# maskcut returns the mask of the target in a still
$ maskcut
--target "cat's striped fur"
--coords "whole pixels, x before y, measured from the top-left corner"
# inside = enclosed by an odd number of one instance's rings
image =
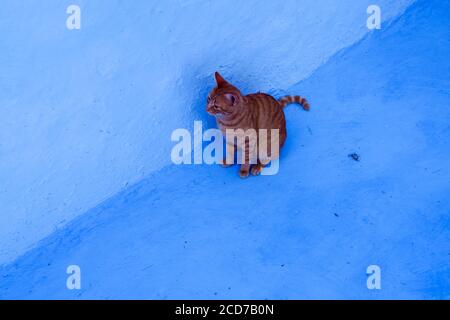
[[[217,85],[211,92],[208,97],[207,112],[216,117],[218,126],[226,137],[226,129],[243,129],[241,130],[253,129],[257,131],[260,129],[267,129],[267,133],[268,157],[264,159],[250,159],[250,155],[258,145],[258,140],[253,143],[245,140],[245,160],[240,169],[240,177],[247,177],[250,172],[254,175],[258,175],[264,166],[279,157],[279,150],[284,144],[287,137],[285,116],[282,108],[291,103],[297,103],[302,105],[303,109],[309,111],[310,107],[308,102],[305,98],[298,96],[286,96],[278,100],[267,94],[263,93],[259,93],[244,95],[234,86],[227,82],[217,71],[215,75]],[[272,150],[271,145],[271,129],[279,129],[279,148]],[[227,138],[227,155],[235,150],[236,146],[234,139],[230,142]],[[231,165],[224,161],[225,166]]]
[[[304,109],[304,110],[308,111],[310,110],[310,106],[308,102],[304,97],[298,96],[286,96],[282,98],[281,98],[278,100],[282,107],[284,107],[289,104],[294,103],[300,104]]]

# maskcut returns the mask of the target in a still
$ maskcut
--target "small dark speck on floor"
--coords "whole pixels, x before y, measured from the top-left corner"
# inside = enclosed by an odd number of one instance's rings
[[[340,216],[336,213],[334,213],[335,218],[336,217],[338,217]]]
[[[284,267],[286,265],[282,264],[281,267]]]
[[[360,156],[356,153],[352,153],[347,156],[355,161],[360,161]]]

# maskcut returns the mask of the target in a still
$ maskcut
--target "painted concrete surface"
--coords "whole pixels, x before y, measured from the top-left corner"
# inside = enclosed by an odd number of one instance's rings
[[[203,114],[196,109],[212,82],[211,75],[217,68],[245,89],[258,90],[286,89],[309,75],[337,51],[359,40],[368,32],[366,25],[368,0],[349,1],[321,0],[258,1],[150,0],[79,0],[75,1],[55,0],[4,0],[0,12],[0,64],[1,68],[0,83],[0,264],[9,262],[76,217],[170,163],[170,145],[166,139],[174,129],[189,126]],[[383,9],[384,22],[402,13],[413,0],[378,0]],[[70,3],[81,7],[81,30],[66,29],[66,10]]]
[[[0,269],[0,298],[91,299],[137,298],[158,299],[214,298],[281,299],[315,298],[394,299],[450,299],[450,197],[450,108],[450,77],[449,2],[433,0],[417,2],[386,28],[373,32],[351,47],[338,53],[309,78],[281,91],[269,90],[273,94],[291,93],[305,95],[311,100],[312,111],[307,113],[292,105],[287,108],[288,138],[277,175],[240,180],[235,167],[226,169],[214,166],[167,166],[80,216],[44,240],[34,249]],[[74,263],[82,269],[82,290],[66,290],[66,268]],[[369,265],[378,265],[382,272],[382,290],[368,290],[366,270]],[[195,105],[197,119],[213,124],[203,110],[203,101]],[[358,154],[358,162],[350,154]]]

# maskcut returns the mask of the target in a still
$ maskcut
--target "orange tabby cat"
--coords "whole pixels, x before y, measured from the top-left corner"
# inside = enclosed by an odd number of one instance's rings
[[[228,82],[216,71],[215,76],[217,86],[209,93],[206,110],[210,114],[215,116],[218,126],[226,137],[227,129],[235,130],[240,129],[244,130],[253,129],[259,132],[260,129],[267,129],[267,138],[268,154],[267,158],[261,159],[260,154],[256,153],[257,157],[256,161],[252,160],[250,156],[259,143],[251,143],[250,139],[245,139],[245,147],[237,145],[234,139],[226,139],[227,147],[227,156],[223,163],[225,167],[233,164],[226,161],[234,158],[234,151],[238,146],[244,154],[244,160],[240,168],[239,175],[243,178],[247,178],[250,172],[254,175],[259,175],[264,167],[272,160],[276,160],[279,154],[279,150],[284,144],[287,136],[285,115],[282,108],[288,104],[293,103],[297,103],[303,106],[303,109],[309,111],[310,107],[306,99],[299,96],[287,96],[277,100],[268,94],[260,93],[244,95],[234,86]],[[271,129],[278,129],[279,146],[277,146],[277,150],[272,150],[271,141]]]

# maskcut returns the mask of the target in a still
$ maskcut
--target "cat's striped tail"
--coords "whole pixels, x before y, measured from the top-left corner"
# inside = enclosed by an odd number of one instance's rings
[[[289,104],[294,103],[300,104],[303,108],[304,110],[308,111],[310,110],[310,106],[307,100],[304,98],[300,96],[287,96],[283,97],[278,100],[282,107],[284,107]]]

